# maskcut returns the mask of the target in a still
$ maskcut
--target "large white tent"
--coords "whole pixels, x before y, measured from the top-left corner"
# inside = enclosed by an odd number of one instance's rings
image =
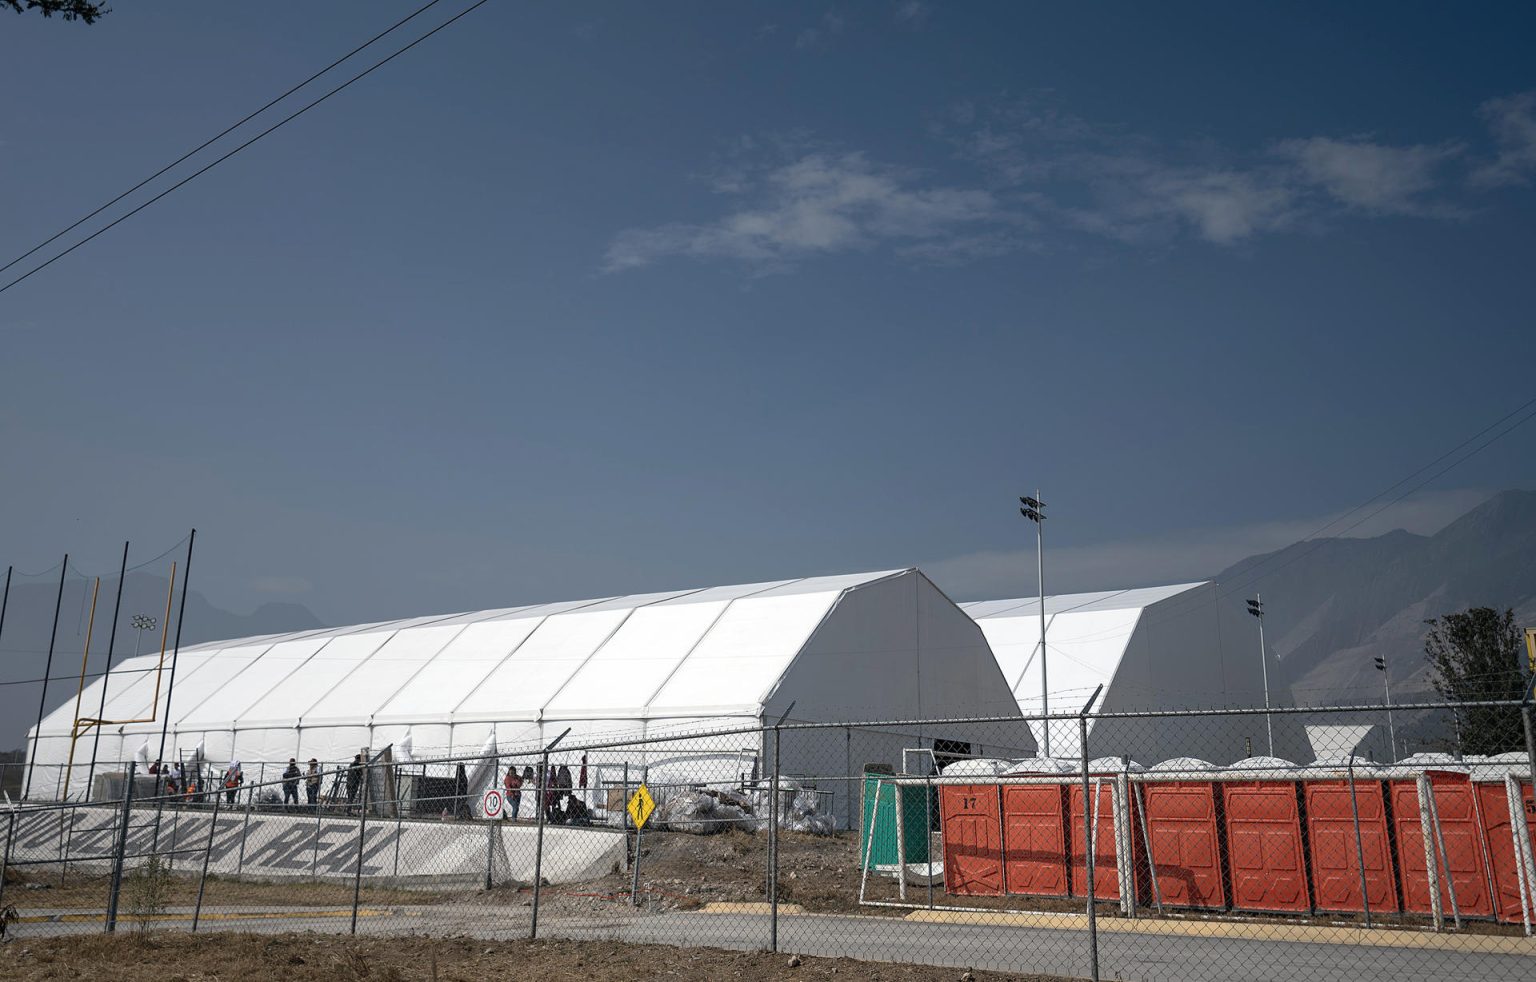
[[[1256,626],[1238,604],[1223,596],[1212,581],[1147,588],[1045,597],[1046,674],[1051,714],[1077,713],[1099,684],[1105,687],[1094,711],[1098,713],[1264,707],[1264,683]],[[1273,726],[1275,755],[1297,760],[1307,757],[1309,745],[1295,716],[1261,716],[1218,716],[1094,722],[1090,727],[1090,752],[1092,756],[1129,754],[1144,762],[1188,755],[1222,763],[1269,751],[1269,726]],[[1022,713],[1043,712],[1040,648],[1040,599],[1030,598],[965,603],[960,605],[981,627]],[[1075,724],[1056,723],[1051,730],[1051,753],[1075,757],[1081,742]],[[1294,704],[1272,650],[1266,652],[1271,707]]]
[[[205,760],[284,761],[291,757],[344,762],[360,748],[399,743],[408,732],[415,757],[476,755],[493,737],[502,750],[540,745],[570,727],[566,747],[592,740],[691,733],[778,720],[792,705],[794,721],[830,722],[1018,714],[1018,709],[979,628],[920,572],[908,569],[499,609],[204,644],[181,649],[169,714],[168,761],[201,745]],[[112,762],[132,759],[147,743],[150,760],[157,754],[167,693],[156,699],[156,655],[125,660],[111,675],[104,719],[149,721],[104,727],[99,758]],[[942,733],[859,735],[817,733],[784,739],[785,774],[844,775],[862,762],[900,762],[902,748]],[[35,797],[62,793],[75,701],[73,695],[42,722],[32,785]],[[90,738],[81,741],[69,781],[71,796],[82,795]],[[689,752],[763,753],[757,740],[744,747],[699,739]],[[98,704],[100,679],[84,693],[83,706]]]

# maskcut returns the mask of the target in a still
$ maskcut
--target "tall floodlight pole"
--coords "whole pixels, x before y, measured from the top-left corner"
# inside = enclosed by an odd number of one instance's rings
[[[1398,751],[1396,742],[1391,700],[1389,675],[1385,656],[1377,655],[1374,659],[1376,669],[1383,673],[1383,679],[1385,694],[1392,762],[1396,762]]]
[[[139,656],[143,632],[147,630],[153,631],[158,626],[158,620],[154,615],[140,614],[134,614],[130,622],[131,626],[137,633],[134,657]]]
[[[1269,755],[1274,757],[1274,750],[1270,694],[1267,671],[1267,658],[1265,646],[1263,622],[1264,612],[1261,596],[1256,593],[1255,598],[1247,601],[1248,612],[1258,619],[1262,677],[1263,679],[1265,713]]]
[[[1047,718],[1042,721],[1043,743],[1043,754],[1047,757],[1051,756],[1048,682],[1047,672],[1045,590],[1043,567],[1043,526],[1045,505],[1037,488],[1036,497],[1019,497],[1021,514],[1037,526],[1037,565],[1039,588],[1040,637],[1038,650],[1041,675],[1042,713]]]

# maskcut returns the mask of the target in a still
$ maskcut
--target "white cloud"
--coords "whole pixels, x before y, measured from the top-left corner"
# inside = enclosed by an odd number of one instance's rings
[[[991,192],[985,190],[922,185],[914,173],[873,163],[860,153],[811,152],[762,174],[738,173],[714,185],[725,193],[751,198],[751,203],[708,223],[674,223],[653,228],[628,230],[616,236],[605,259],[608,271],[640,267],[672,255],[740,260],[762,265],[783,265],[805,256],[868,249],[887,243],[957,249],[984,227],[1011,221],[1009,212]]]
[[[1341,514],[1289,519],[1235,527],[1186,530],[1152,538],[1056,548],[1046,543],[1047,588],[1051,592],[1080,592],[1177,583],[1212,577],[1241,559],[1282,549],[1313,535],[1322,526],[1335,523],[1320,534],[1364,538],[1400,529],[1423,535],[1432,534],[1491,497],[1491,492],[1473,489],[1455,489],[1412,496],[1351,529],[1347,526],[1373,510],[1373,506],[1341,519]],[[956,600],[983,599],[1030,595],[1036,586],[1034,549],[983,551],[919,564],[941,588]]]
[[[806,149],[805,138],[737,141],[730,164],[708,180],[713,191],[743,199],[721,217],[623,231],[610,243],[605,266],[610,271],[645,266],[665,256],[733,259],[779,269],[798,258],[890,245],[894,256],[915,261],[952,264],[1018,251],[1045,249],[1075,234],[1095,236],[1127,244],[1167,243],[1186,236],[1223,247],[1293,228],[1317,228],[1334,216],[1412,216],[1447,219],[1468,213],[1448,197],[1452,166],[1464,167],[1465,149],[1458,143],[1395,145],[1361,137],[1316,136],[1281,140],[1245,151],[1208,142],[1170,143],[1091,123],[1031,98],[983,108],[966,101],[929,121],[929,134],[951,145],[961,175],[940,186],[899,167],[873,163],[857,152]],[[1501,146],[1498,157],[1472,174],[1484,186],[1525,182],[1536,173],[1536,91],[1489,102],[1481,109]],[[801,39],[816,45],[843,28],[841,18],[831,12]]]
[[[846,27],[846,20],[839,11],[833,9],[825,12],[816,25],[804,29],[795,37],[794,46],[797,50],[806,51],[823,49],[830,45],[832,39],[843,33]]]
[[[1489,101],[1480,106],[1480,114],[1489,127],[1499,147],[1498,153],[1494,160],[1475,170],[1472,175],[1473,184],[1483,187],[1528,184],[1536,170],[1536,90]]]
[[[1462,151],[1455,145],[1428,146],[1418,145],[1396,147],[1360,139],[1341,140],[1324,137],[1283,140],[1276,148],[1280,155],[1295,162],[1303,182],[1317,186],[1338,201],[1350,207],[1383,214],[1420,214],[1427,209],[1422,197],[1437,186],[1439,168]]]
[[[895,21],[902,26],[912,28],[920,28],[925,24],[931,11],[929,6],[919,0],[904,0],[896,5],[894,12]]]

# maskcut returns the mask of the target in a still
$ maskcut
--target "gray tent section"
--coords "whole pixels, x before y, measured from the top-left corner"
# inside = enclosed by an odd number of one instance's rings
[[[1096,709],[1111,712],[1263,707],[1265,686],[1255,625],[1238,604],[1223,598],[1212,581],[1160,587],[1045,597],[1049,708],[1053,714],[1077,712],[1099,684],[1105,687]],[[1273,728],[1275,756],[1309,760],[1309,742],[1296,716],[1260,715],[1097,721],[1090,728],[1090,756],[1129,754],[1145,761],[1187,756],[1223,763],[1270,752],[1269,727]],[[1021,711],[1039,715],[1043,705],[1040,657],[1040,601],[1031,598],[967,603],[960,605],[981,627]],[[1080,740],[1075,725],[1057,723],[1052,729],[1050,751],[1057,756],[1077,756]],[[1272,650],[1267,656],[1271,707],[1294,705]]]

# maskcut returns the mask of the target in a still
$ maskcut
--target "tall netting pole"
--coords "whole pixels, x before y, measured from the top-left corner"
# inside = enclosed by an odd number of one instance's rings
[[[61,566],[60,577],[46,662],[42,682],[36,728],[33,733],[31,761],[27,769],[22,797],[23,801],[29,796],[32,777],[36,766],[37,751],[41,737],[41,728],[46,706],[46,695],[55,646],[65,580],[68,570],[69,557],[66,552]]]
[[[179,652],[179,647],[183,626],[196,532],[195,528],[190,531],[187,549],[186,564],[182,576],[181,592],[169,679],[167,685],[161,737],[156,760],[163,761],[169,726]]]
[[[131,542],[125,541],[122,557],[109,639],[105,670],[102,679],[102,689],[98,710],[93,728],[92,752],[86,782],[85,800],[89,802],[94,776],[94,770],[98,760],[99,742],[104,718],[113,659],[122,597],[126,575],[126,564]]]

